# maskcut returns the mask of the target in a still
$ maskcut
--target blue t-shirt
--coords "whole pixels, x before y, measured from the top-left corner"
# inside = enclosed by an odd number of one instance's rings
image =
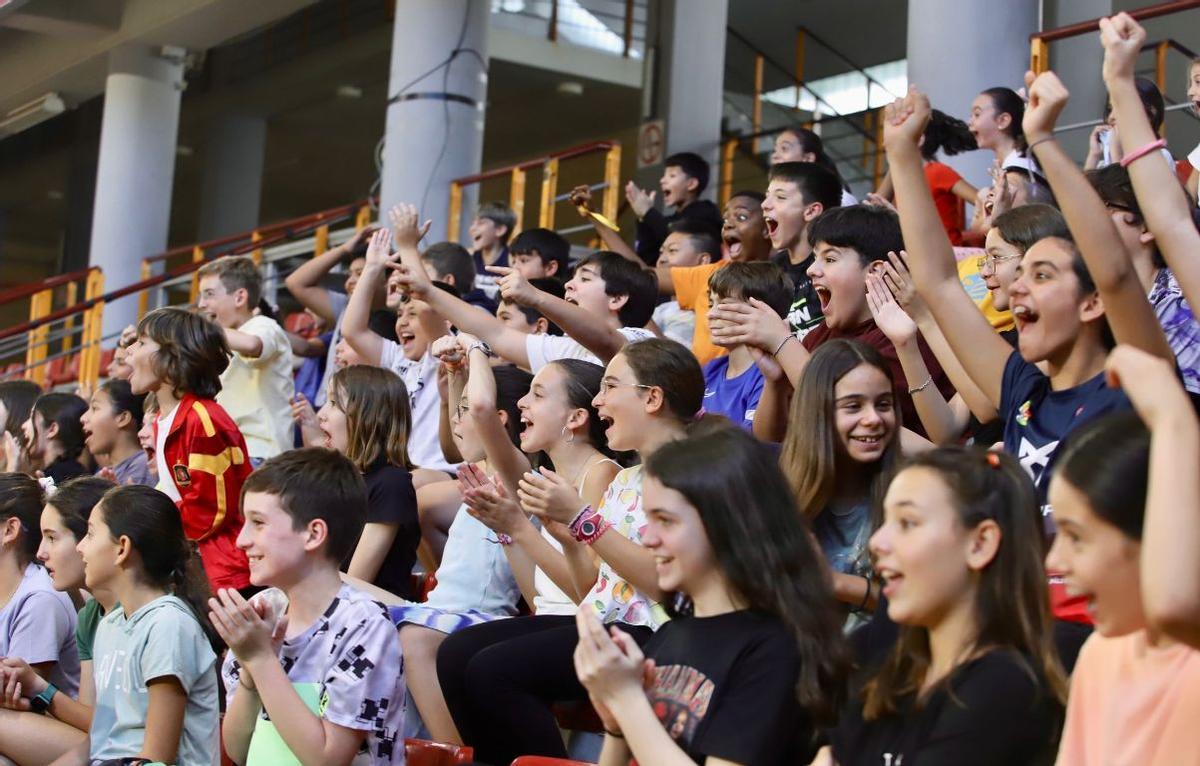
[[[1015,456],[1034,481],[1048,528],[1051,524],[1046,496],[1055,455],[1061,440],[1077,427],[1099,416],[1131,407],[1124,391],[1107,387],[1103,372],[1072,388],[1059,391],[1052,390],[1050,379],[1034,365],[1024,360],[1018,351],[1013,351],[1007,361],[1003,376],[999,414],[1004,423],[1004,446],[1006,451]]]
[[[847,507],[836,507],[831,505],[818,515],[812,523],[813,532],[830,567],[836,572],[847,574],[864,574],[870,571],[870,558],[866,551],[872,528],[869,499]]]
[[[752,428],[755,411],[763,390],[764,380],[761,371],[753,364],[741,374],[733,378],[726,378],[729,362],[729,356],[722,356],[707,363],[703,370],[705,385],[703,407],[705,413],[725,415],[734,423],[748,430]]]

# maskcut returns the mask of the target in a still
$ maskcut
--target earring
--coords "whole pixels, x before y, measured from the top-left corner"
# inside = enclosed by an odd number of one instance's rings
[[[561,431],[561,435],[564,439],[566,444],[572,444],[574,440],[574,433],[575,432],[571,431],[568,436],[567,426],[565,423]]]

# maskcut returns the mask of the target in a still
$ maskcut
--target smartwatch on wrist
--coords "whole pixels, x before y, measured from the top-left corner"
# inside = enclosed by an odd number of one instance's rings
[[[46,687],[41,693],[30,699],[30,707],[33,712],[40,714],[44,714],[48,709],[52,699],[58,690],[52,683],[48,683]]]

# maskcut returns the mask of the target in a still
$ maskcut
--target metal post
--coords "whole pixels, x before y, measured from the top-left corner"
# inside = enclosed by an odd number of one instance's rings
[[[619,206],[618,198],[620,182],[621,145],[614,141],[612,145],[608,150],[605,157],[605,164],[604,177],[606,185],[604,192],[601,211],[603,215],[611,221],[616,222]]]
[[[462,186],[456,181],[451,183],[450,188],[450,193],[447,236],[447,240],[453,242],[457,242],[461,234],[462,196]]]
[[[550,158],[543,164],[543,172],[539,218],[539,227],[553,230],[555,215],[555,203],[558,175],[558,168],[559,162],[557,158]]]
[[[738,141],[736,137],[727,140],[722,147],[720,201],[723,207],[732,196],[734,162]]]
[[[513,229],[510,233],[510,239],[522,230],[523,226],[526,190],[526,172],[519,167],[513,167],[510,178],[510,207],[513,211],[516,219]]]
[[[26,372],[26,378],[41,385],[45,384],[47,370],[45,364],[47,353],[47,340],[49,325],[44,324],[29,331],[27,337]],[[30,303],[30,320],[34,321],[48,315],[52,308],[53,290],[42,290],[32,296]]]
[[[1031,48],[1030,69],[1036,74],[1041,74],[1049,69],[1048,48],[1048,43],[1042,38],[1038,37],[1031,40]]]
[[[623,38],[623,56],[627,59],[630,55],[632,46],[632,42],[634,14],[634,0],[626,0],[625,7]]]
[[[189,292],[189,302],[194,304],[197,301],[199,292],[199,270],[193,271]],[[199,263],[204,261],[205,257],[203,249],[197,245],[193,248],[192,259],[192,263]]]
[[[755,69],[752,114],[752,132],[756,134],[761,130],[762,114],[762,96],[764,80],[764,56],[756,53],[755,60]],[[754,138],[754,152],[757,153],[758,147],[758,139]]]
[[[75,316],[72,314],[64,319],[64,332],[61,344],[61,352],[64,354],[68,353],[74,346],[74,335],[73,331],[76,323]],[[66,300],[65,305],[69,307],[73,306],[77,303],[78,285],[75,281],[66,285]]]

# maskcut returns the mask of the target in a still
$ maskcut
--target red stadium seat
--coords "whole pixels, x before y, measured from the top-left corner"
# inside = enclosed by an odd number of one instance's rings
[[[100,377],[107,377],[107,371],[112,362],[116,348],[110,348],[101,350],[100,365]]]
[[[594,766],[593,763],[580,761],[539,756],[520,756],[513,761],[511,766]]]
[[[405,740],[406,758],[406,766],[453,766],[460,764],[471,763],[474,759],[473,748],[469,747],[410,738]]]

